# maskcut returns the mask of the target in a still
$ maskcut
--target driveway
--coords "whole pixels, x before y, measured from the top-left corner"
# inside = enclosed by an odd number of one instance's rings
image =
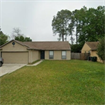
[[[10,73],[17,70],[18,69],[26,65],[27,64],[3,64],[2,68],[1,66],[0,69],[0,76],[2,76],[8,73]]]

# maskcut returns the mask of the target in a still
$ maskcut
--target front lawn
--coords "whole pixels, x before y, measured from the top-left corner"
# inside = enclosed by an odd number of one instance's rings
[[[74,60],[68,61],[51,61],[45,60],[40,64],[34,67],[34,66],[29,67],[29,66],[24,67],[10,74],[8,74],[0,78],[0,105],[47,105],[75,105],[79,105],[77,104],[84,105],[93,105],[98,104],[96,105],[101,105],[105,104],[105,82],[104,65],[100,63],[96,63],[87,61]]]

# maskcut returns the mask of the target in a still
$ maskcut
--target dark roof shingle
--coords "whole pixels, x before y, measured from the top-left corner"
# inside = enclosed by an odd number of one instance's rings
[[[86,42],[86,43],[91,49],[92,50],[97,50],[97,45],[98,47],[99,42]]]

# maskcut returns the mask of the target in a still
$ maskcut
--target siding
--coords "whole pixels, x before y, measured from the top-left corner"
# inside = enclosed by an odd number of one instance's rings
[[[97,57],[97,61],[102,63],[102,61],[97,54],[97,51],[91,51],[90,54],[91,57],[96,56]]]
[[[52,60],[62,60],[62,51],[54,51],[54,59]],[[70,60],[71,58],[71,51],[66,51],[66,60]],[[45,51],[45,59],[49,59],[49,51]]]
[[[12,42],[2,47],[2,51],[27,51],[27,47],[25,46],[23,46],[15,42],[15,44],[13,47]]]
[[[90,55],[91,57],[96,56],[97,58],[98,63],[99,62],[103,62],[102,61],[97,54],[97,51],[91,51],[91,48],[85,43],[81,51],[81,53],[86,53],[84,52],[88,53],[90,50]]]
[[[81,51],[81,53],[87,53],[92,49],[85,43]]]
[[[40,59],[40,52],[38,51],[33,50],[29,50],[29,63],[31,63],[35,61]]]

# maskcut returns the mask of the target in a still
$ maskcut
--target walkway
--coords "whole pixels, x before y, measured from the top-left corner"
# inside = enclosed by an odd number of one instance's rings
[[[1,66],[0,69],[0,77],[4,75],[15,71],[25,66],[27,64],[3,64],[2,68]]]
[[[24,66],[35,66],[41,63],[43,60],[39,60],[41,61],[35,63],[35,64],[30,65],[22,64],[3,64],[2,68],[1,66],[0,69],[0,77],[4,75],[15,71],[23,67]]]
[[[25,65],[28,66],[35,66],[41,63],[43,60],[39,60],[41,61],[34,63],[36,64],[29,65]]]

